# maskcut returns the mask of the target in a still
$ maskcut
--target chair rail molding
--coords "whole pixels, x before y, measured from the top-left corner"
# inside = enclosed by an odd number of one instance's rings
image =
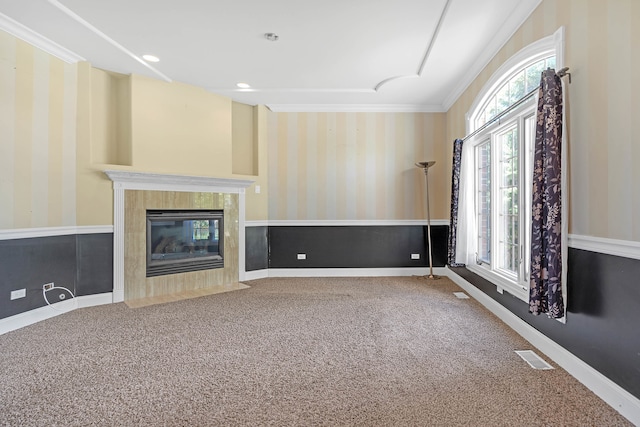
[[[622,257],[640,260],[640,242],[589,236],[570,234],[568,237],[568,245],[573,248]]]

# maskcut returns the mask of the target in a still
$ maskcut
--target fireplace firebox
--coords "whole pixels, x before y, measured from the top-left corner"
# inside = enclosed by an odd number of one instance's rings
[[[146,242],[147,258],[146,276],[150,277],[224,267],[223,249],[224,235],[223,220],[224,214],[223,210],[146,210],[147,226]]]

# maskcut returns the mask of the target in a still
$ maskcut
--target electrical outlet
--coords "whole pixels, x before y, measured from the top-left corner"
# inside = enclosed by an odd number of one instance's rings
[[[411,255],[411,259],[415,260],[420,259],[420,254],[414,253],[412,254]]]
[[[50,290],[51,289],[55,286],[53,282],[49,283],[43,285],[43,290],[46,291]]]
[[[255,193],[257,194],[261,193],[261,189],[260,185],[255,185],[254,190],[255,188]]]
[[[13,300],[23,298],[26,296],[26,290],[24,287],[23,289],[19,289],[17,290],[11,291],[10,298],[10,300]]]
[[[306,260],[306,254],[304,253],[298,253],[297,255],[297,259],[300,260]]]

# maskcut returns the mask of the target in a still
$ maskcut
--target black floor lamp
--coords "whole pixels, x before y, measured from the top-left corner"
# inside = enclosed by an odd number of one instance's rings
[[[434,165],[436,161],[429,161],[427,162],[421,162],[414,164],[419,168],[423,169],[425,175],[426,185],[426,199],[427,221],[428,248],[429,264],[429,274],[422,277],[432,280],[439,279],[439,277],[433,274],[432,255],[431,230],[430,218],[429,195],[429,188],[428,169]]]

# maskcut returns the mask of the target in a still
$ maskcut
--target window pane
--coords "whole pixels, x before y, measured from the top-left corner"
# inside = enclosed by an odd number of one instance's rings
[[[478,214],[477,222],[478,238],[478,259],[486,263],[490,263],[491,249],[491,147],[489,141],[477,147],[477,180],[478,184],[477,188]]]
[[[497,99],[497,114],[507,109],[511,103],[509,96],[509,85],[505,84],[498,92],[496,97]]]
[[[488,121],[492,118],[496,116],[498,114],[498,110],[496,106],[496,97],[493,97],[490,101],[487,107],[486,117],[486,121]]]
[[[541,74],[544,69],[544,60],[543,60],[535,64],[534,64],[526,69],[526,74],[527,82],[526,80],[527,92],[528,92],[540,86]]]
[[[476,129],[480,128],[480,127],[486,123],[485,117],[486,113],[486,110],[482,110],[482,111],[478,116],[476,119],[475,128]]]
[[[516,102],[519,100],[526,94],[525,89],[525,75],[524,70],[515,76],[510,82],[510,105]]]
[[[517,275],[518,245],[518,239],[519,233],[517,217],[519,213],[519,186],[518,167],[519,163],[518,136],[518,127],[512,127],[499,135],[498,140],[500,155],[499,169],[500,179],[499,205],[501,206],[498,220],[499,224],[498,248],[500,256],[498,258],[500,263],[498,267],[513,273]]]
[[[482,108],[478,108],[473,125],[475,130],[479,128],[483,125],[521,99],[528,93],[539,87],[542,71],[547,68],[555,68],[556,62],[555,56],[550,56],[516,72],[509,80],[505,81],[503,85],[494,90],[494,94]]]
[[[554,68],[555,70],[556,64],[556,60],[555,56],[553,57],[547,58],[546,63],[546,67],[549,68]]]
[[[524,135],[525,140],[523,144],[523,155],[525,155],[525,162],[523,162],[525,168],[523,171],[525,184],[522,190],[523,200],[522,206],[524,210],[522,218],[523,252],[523,261],[524,265],[523,274],[526,281],[530,273],[530,248],[529,241],[531,233],[531,200],[533,168],[533,149],[535,140],[536,120],[536,116],[532,115],[524,119],[525,126]]]
[[[192,229],[193,231],[192,236],[193,240],[208,240],[210,235],[209,224],[210,220],[192,220]]]

